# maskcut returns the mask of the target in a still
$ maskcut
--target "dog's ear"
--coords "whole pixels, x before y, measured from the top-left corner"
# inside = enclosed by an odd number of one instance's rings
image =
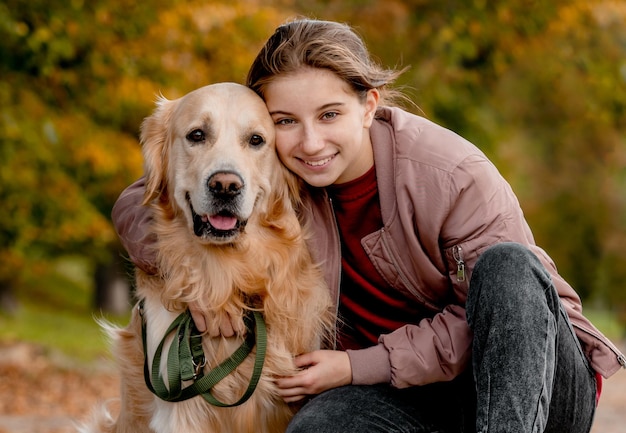
[[[146,189],[144,199],[144,204],[149,202],[158,197],[165,192],[166,178],[166,171],[169,155],[169,149],[168,142],[170,138],[170,120],[177,100],[171,101],[162,96],[157,99],[156,108],[151,116],[145,118],[141,126],[140,137],[144,162],[144,169],[146,180]]]
[[[290,171],[281,163],[277,160],[276,165],[276,169],[272,171],[273,175],[271,192],[269,200],[270,206],[270,218],[277,218],[289,208],[297,210],[302,204],[302,180]]]
[[[296,175],[290,171],[281,163],[281,170],[285,185],[287,189],[286,193],[287,197],[284,198],[289,200],[294,208],[295,209],[299,209],[302,204],[303,180]]]

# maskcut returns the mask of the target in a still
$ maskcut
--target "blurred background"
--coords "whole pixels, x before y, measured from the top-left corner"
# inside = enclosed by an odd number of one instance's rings
[[[562,275],[579,291],[589,317],[612,338],[623,339],[626,318],[626,1],[440,0],[303,1],[51,0],[2,0],[0,8],[0,343],[28,342],[87,362],[106,354],[106,344],[93,317],[103,317],[124,323],[130,307],[130,269],[109,218],[112,206],[121,191],[143,173],[138,133],[142,119],[151,113],[157,94],[173,99],[206,84],[223,81],[243,82],[252,59],[276,26],[293,17],[302,16],[348,22],[363,37],[374,56],[387,67],[411,67],[397,82],[418,106],[421,114],[459,133],[484,150],[515,189],[538,243],[553,257]]]

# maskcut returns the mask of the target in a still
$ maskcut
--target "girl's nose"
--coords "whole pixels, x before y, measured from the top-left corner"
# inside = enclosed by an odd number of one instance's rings
[[[300,147],[303,152],[307,154],[311,155],[315,154],[324,148],[324,142],[322,137],[320,133],[313,127],[305,127],[304,129]]]

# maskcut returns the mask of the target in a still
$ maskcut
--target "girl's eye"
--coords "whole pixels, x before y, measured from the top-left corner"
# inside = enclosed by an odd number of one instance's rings
[[[337,112],[327,112],[322,115],[322,118],[326,120],[330,120],[335,118],[339,115],[338,114]]]
[[[289,125],[294,123],[293,119],[280,119],[275,122],[276,125]]]

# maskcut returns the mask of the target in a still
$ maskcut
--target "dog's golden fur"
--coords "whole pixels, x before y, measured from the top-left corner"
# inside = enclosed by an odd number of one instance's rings
[[[141,132],[146,174],[146,203],[153,211],[159,275],[149,275],[137,269],[137,296],[145,301],[143,317],[134,309],[130,324],[125,329],[109,328],[121,374],[121,408],[116,420],[103,408],[83,431],[128,433],[149,432],[210,432],[241,433],[283,432],[294,411],[278,397],[273,377],[295,374],[293,356],[317,348],[332,328],[331,302],[318,267],[313,264],[305,243],[305,236],[294,209],[299,203],[297,179],[280,164],[275,153],[273,123],[262,100],[249,89],[235,84],[223,83],[199,89],[179,99],[171,101],[161,98],[154,113],[144,121]],[[206,316],[209,329],[215,329],[228,316],[236,329],[243,329],[242,315],[249,309],[261,309],[267,326],[268,347],[262,376],[252,397],[242,405],[231,408],[213,407],[200,397],[177,403],[164,402],[150,392],[144,383],[141,321],[146,320],[148,353],[151,363],[156,348],[169,325],[190,303],[199,306]],[[224,402],[233,403],[242,396],[250,380],[254,359],[254,351],[241,365],[212,389],[213,396]],[[203,343],[209,370],[227,357],[241,344],[242,336],[212,338],[205,334]]]

